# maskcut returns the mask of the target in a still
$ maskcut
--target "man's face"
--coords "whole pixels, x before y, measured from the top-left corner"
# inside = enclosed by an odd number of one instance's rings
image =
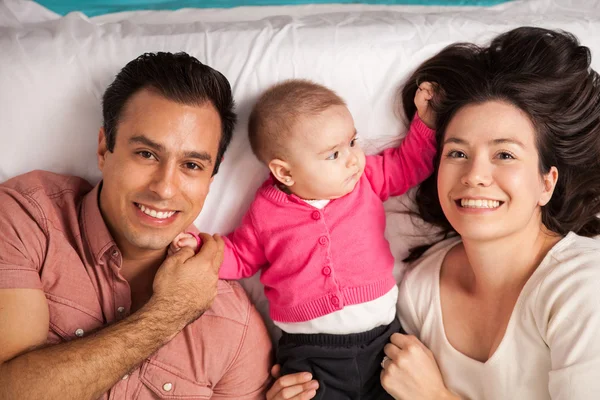
[[[103,130],[100,131],[98,153],[99,167],[103,175],[103,183],[100,198],[100,208],[111,233],[125,257],[145,254],[149,250],[164,251],[176,235],[186,229],[200,213],[208,193],[221,135],[221,121],[218,113],[211,103],[200,105],[183,105],[167,99],[150,90],[144,89],[132,96],[126,104],[118,124],[114,152],[107,151]]]

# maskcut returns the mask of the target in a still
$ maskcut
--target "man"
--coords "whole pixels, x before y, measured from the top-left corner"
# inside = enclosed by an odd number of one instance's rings
[[[230,85],[223,75],[184,53],[144,54],[124,67],[102,97],[104,125],[100,130],[97,157],[103,179],[94,189],[82,179],[37,170],[0,184],[0,399],[139,399],[154,398],[225,399],[264,399],[271,359],[271,345],[264,324],[239,285],[217,279],[223,252],[223,240],[218,236],[202,235],[203,245],[197,254],[186,248],[167,258],[167,247],[173,238],[191,224],[201,210],[210,185],[230,140],[235,120]]]

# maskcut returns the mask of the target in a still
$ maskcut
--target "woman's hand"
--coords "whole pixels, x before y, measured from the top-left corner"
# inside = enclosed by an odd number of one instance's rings
[[[397,400],[424,400],[459,399],[445,387],[442,376],[432,352],[415,337],[401,334],[395,332],[391,337],[391,342],[386,345],[384,349],[386,357],[382,363],[381,382],[384,389]]]
[[[314,397],[318,388],[318,382],[312,379],[312,375],[307,372],[303,372],[287,375],[280,377],[280,365],[275,365],[271,370],[272,376],[277,379],[266,395],[266,400],[308,400]]]
[[[414,102],[417,109],[417,113],[420,119],[431,129],[436,129],[435,124],[435,120],[436,116],[431,107],[429,101],[433,98],[435,93],[435,89],[432,83],[428,82],[422,82],[419,86],[415,94]]]

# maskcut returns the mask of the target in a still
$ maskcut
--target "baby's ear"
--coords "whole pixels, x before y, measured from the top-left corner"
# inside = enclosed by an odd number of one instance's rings
[[[290,165],[286,162],[280,159],[274,159],[269,162],[268,166],[273,176],[281,183],[289,187],[294,185],[294,181],[291,172]]]

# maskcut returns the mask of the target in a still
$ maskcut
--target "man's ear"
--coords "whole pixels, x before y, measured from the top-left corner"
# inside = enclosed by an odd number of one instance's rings
[[[290,165],[286,162],[280,159],[274,159],[269,162],[268,166],[271,172],[276,179],[283,184],[289,187],[294,185],[294,181],[291,174],[291,170]]]
[[[538,203],[540,206],[544,206],[550,201],[557,183],[558,177],[558,171],[556,167],[552,166],[547,174],[542,176],[544,187],[539,200]]]
[[[108,151],[105,132],[103,127],[102,126],[99,130],[98,139],[98,146],[97,150],[98,166],[101,172],[102,171],[103,171],[106,155]]]

